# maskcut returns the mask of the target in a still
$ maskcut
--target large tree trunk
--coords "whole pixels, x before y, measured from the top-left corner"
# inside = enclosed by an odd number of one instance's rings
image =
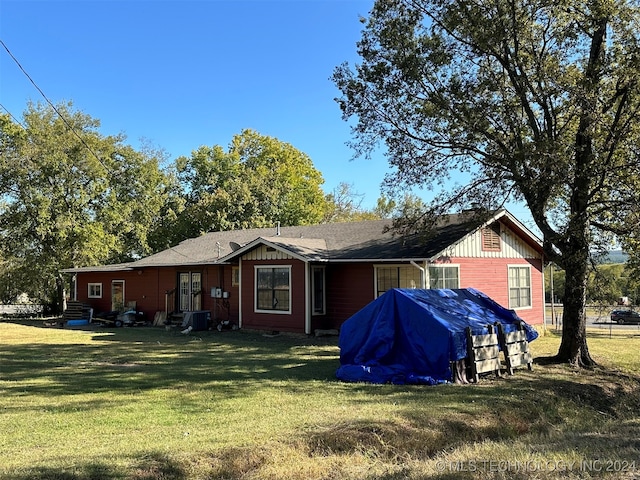
[[[593,111],[601,78],[601,67],[608,17],[601,17],[594,25],[595,29],[591,38],[590,55],[585,71],[585,95],[580,103],[581,114],[575,141],[575,170],[570,201],[570,215],[566,241],[562,247],[563,257],[562,261],[566,276],[565,281],[562,340],[556,359],[576,366],[591,367],[595,364],[589,353],[586,334],[586,293],[589,262],[589,250],[591,237],[589,232],[590,222],[589,207],[592,196],[592,166],[597,160],[593,150],[594,120]]]
[[[587,344],[586,326],[587,322],[586,309],[586,294],[588,271],[588,253],[575,256],[569,261],[565,263],[565,284],[562,332],[562,341],[555,359],[563,363],[567,362],[573,365],[581,367],[593,367],[595,363],[590,355]]]

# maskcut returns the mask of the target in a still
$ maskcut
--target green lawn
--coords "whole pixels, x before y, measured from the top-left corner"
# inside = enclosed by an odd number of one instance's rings
[[[574,371],[568,367],[536,365],[533,372],[518,370],[515,376],[498,379],[486,377],[477,385],[411,386],[348,384],[335,381],[334,373],[340,362],[336,339],[272,336],[243,332],[201,332],[187,336],[154,328],[90,329],[63,329],[0,322],[0,479],[246,479],[561,478],[640,478],[640,332],[592,332],[590,350],[603,367],[591,372]],[[550,332],[530,345],[536,358],[554,354],[560,339]]]

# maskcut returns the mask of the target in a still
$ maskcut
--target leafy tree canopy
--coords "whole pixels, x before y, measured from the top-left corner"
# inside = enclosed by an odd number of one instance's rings
[[[193,152],[190,157],[179,157],[175,163],[176,178],[180,187],[182,202],[174,211],[176,220],[173,224],[163,227],[164,237],[170,244],[211,231],[270,226],[280,222],[282,226],[320,223],[327,207],[325,196],[321,188],[324,180],[307,155],[288,144],[271,137],[261,135],[251,130],[244,130],[241,134],[234,136],[226,152],[221,146],[202,146]]]
[[[338,100],[345,119],[356,117],[352,144],[358,154],[368,155],[383,142],[394,171],[386,183],[401,188],[421,185],[437,192],[428,214],[473,205],[492,210],[512,200],[525,203],[542,235],[546,256],[566,271],[563,338],[556,360],[589,366],[593,363],[587,347],[585,297],[591,252],[607,245],[615,238],[622,242],[639,228],[638,210],[640,186],[639,137],[640,89],[640,16],[636,0],[597,0],[558,2],[550,0],[378,0],[367,18],[357,49],[362,62],[354,67],[344,64],[335,69],[333,79],[343,94]],[[415,216],[398,228],[417,225]],[[449,184],[460,177],[466,179],[450,189]],[[431,214],[420,217],[427,225]]]
[[[71,104],[61,105],[56,108],[31,104],[25,111],[21,125],[15,122],[7,115],[0,115],[0,256],[5,260],[3,276],[11,279],[13,291],[25,292],[36,301],[49,302],[55,299],[52,293],[61,288],[60,268],[118,262],[149,253],[147,227],[162,206],[164,177],[159,167],[160,159],[149,152],[141,153],[128,146],[120,136],[103,136],[98,133],[99,121],[73,109]]]

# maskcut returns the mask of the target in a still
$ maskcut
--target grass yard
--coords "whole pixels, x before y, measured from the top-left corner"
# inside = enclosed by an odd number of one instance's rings
[[[484,377],[478,385],[408,386],[347,384],[335,381],[334,373],[339,364],[338,340],[283,336],[271,337],[245,332],[201,332],[187,336],[157,328],[63,329],[6,322],[0,324],[0,479],[94,480],[121,479],[380,479],[616,478],[640,479],[640,332],[592,332],[589,348],[602,367],[592,372],[575,371],[565,366],[535,365],[534,371],[520,370],[511,378]],[[555,354],[560,339],[551,332],[530,344],[536,358]]]

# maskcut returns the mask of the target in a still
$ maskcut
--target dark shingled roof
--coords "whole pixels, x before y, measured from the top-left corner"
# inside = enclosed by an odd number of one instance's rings
[[[132,263],[113,266],[115,270],[147,267],[210,264],[228,261],[261,243],[268,244],[309,261],[325,261],[424,260],[433,258],[448,247],[453,246],[484,223],[465,214],[452,214],[441,217],[434,229],[426,235],[413,234],[402,236],[390,230],[391,220],[380,220],[300,226],[261,228],[229,231],[211,232],[198,237],[186,240],[171,248]],[[107,267],[72,268],[67,271],[96,271]],[[495,219],[507,213],[503,210],[491,218]],[[518,222],[511,216],[511,222]]]

